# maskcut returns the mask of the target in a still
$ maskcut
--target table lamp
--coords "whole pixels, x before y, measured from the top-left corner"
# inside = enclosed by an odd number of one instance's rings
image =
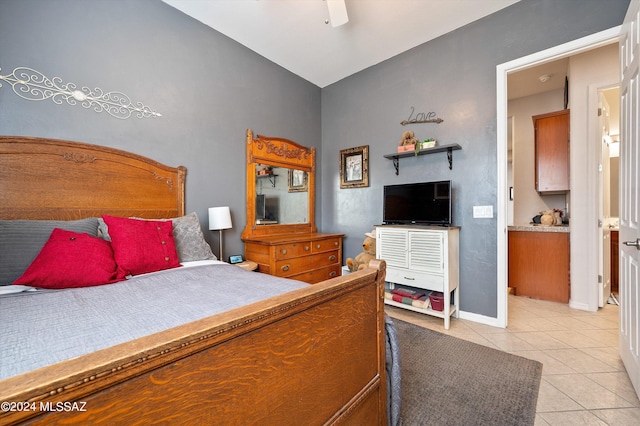
[[[223,260],[222,230],[232,228],[232,223],[230,213],[230,209],[227,205],[223,207],[213,207],[208,209],[209,217],[209,230],[219,230],[219,260]]]

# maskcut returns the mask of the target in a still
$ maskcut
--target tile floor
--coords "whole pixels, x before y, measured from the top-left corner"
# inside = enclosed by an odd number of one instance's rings
[[[450,330],[445,330],[441,319],[389,306],[385,308],[391,316],[457,337],[539,361],[543,364],[542,379],[537,403],[536,426],[557,425],[612,425],[640,425],[640,403],[618,356],[618,305],[607,305],[595,313],[572,309],[568,305],[509,295],[508,329],[497,328],[461,319],[452,319]]]

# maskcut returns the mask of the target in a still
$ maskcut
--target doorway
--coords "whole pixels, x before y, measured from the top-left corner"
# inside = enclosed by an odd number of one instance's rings
[[[618,259],[619,195],[619,172],[620,116],[619,108],[620,104],[619,85],[614,87],[598,89],[598,124],[600,131],[598,142],[600,146],[600,169],[598,185],[599,198],[600,236],[602,243],[599,249],[599,257],[600,261],[598,306],[602,307],[608,303],[618,305],[617,293],[618,289],[618,272],[619,268]]]
[[[507,327],[508,300],[507,296],[508,288],[508,259],[507,234],[509,199],[507,142],[508,138],[507,131],[507,78],[508,74],[523,70],[538,65],[585,52],[617,42],[620,34],[620,26],[593,35],[503,64],[497,65],[497,160],[498,168],[497,233],[497,261],[498,265],[497,294],[497,326]],[[597,208],[597,203],[595,199],[597,177],[590,172],[588,198],[593,199],[588,205],[593,206],[593,211],[586,212],[582,221],[587,223],[592,219],[596,224]],[[594,302],[597,310],[598,289],[594,284],[593,289],[589,289],[576,308],[588,310]],[[585,247],[596,247],[597,234],[595,231],[587,236]],[[582,261],[597,268],[598,253],[593,253]],[[589,153],[586,163],[597,162],[597,158],[590,158],[595,154]]]

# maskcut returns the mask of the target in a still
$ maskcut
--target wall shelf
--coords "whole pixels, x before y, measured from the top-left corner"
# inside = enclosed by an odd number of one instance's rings
[[[399,175],[399,159],[401,158],[425,155],[437,153],[442,152],[446,152],[450,171],[452,168],[452,151],[462,149],[459,144],[451,144],[447,145],[443,145],[437,146],[430,148],[426,148],[422,149],[418,152],[412,151],[397,153],[387,154],[383,157],[392,160],[396,171],[396,175]]]
[[[276,184],[276,177],[279,175],[273,174],[264,174],[262,175],[256,175],[256,178],[259,179],[268,179],[274,188],[275,188]]]

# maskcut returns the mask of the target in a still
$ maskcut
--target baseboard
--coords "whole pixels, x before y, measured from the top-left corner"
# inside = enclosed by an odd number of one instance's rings
[[[470,312],[460,311],[459,318],[466,320],[499,328],[502,328],[498,322],[498,319]],[[586,311],[590,311],[588,304],[571,301],[570,300],[569,305],[570,308],[575,309]]]
[[[501,328],[498,322],[498,318],[489,317],[482,315],[470,312],[460,311],[459,318],[495,327]]]
[[[459,318],[495,327],[502,328],[498,322],[498,318],[489,317],[482,315],[470,312],[460,311]],[[584,303],[580,303],[570,300],[569,305],[570,308],[580,310],[586,311],[590,311],[588,304]]]
[[[586,311],[592,311],[587,303],[581,303],[570,300],[569,303],[569,307],[573,309],[576,309]]]

